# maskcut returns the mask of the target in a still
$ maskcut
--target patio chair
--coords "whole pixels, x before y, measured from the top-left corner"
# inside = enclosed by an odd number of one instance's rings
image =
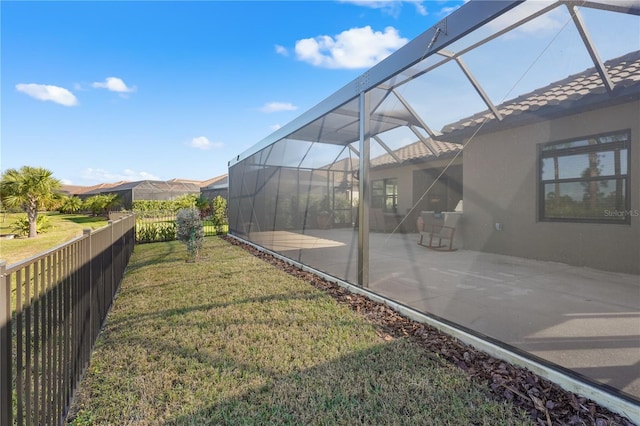
[[[460,214],[450,214],[444,213],[444,223],[441,225],[433,223],[430,226],[425,223],[424,230],[420,234],[420,238],[419,245],[432,249],[442,251],[454,251],[458,249],[453,247],[453,243],[455,236],[457,224],[461,216]],[[424,245],[425,238],[429,242]],[[443,240],[448,242],[448,244],[443,244]]]

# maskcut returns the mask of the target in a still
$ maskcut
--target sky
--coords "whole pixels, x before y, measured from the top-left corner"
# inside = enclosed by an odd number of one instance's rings
[[[64,184],[89,186],[104,182],[181,179],[205,180],[227,173],[227,162],[326,98],[460,6],[464,1],[238,1],[150,2],[104,1],[34,2],[0,1],[1,40],[0,73],[0,170],[29,166],[49,168]]]

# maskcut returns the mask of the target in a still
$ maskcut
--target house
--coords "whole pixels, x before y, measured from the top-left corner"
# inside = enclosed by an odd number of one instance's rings
[[[638,139],[640,123],[640,50],[604,62],[614,88],[610,93],[605,89],[596,69],[592,68],[517,97],[497,106],[501,120],[490,109],[444,126],[438,138],[413,143],[371,159],[371,208],[397,213],[406,225],[401,229],[411,229],[420,211],[451,212],[464,198],[464,221],[459,230],[464,249],[511,255],[634,274],[640,274],[640,225],[635,217],[640,216],[640,201],[630,189],[640,187]],[[613,245],[618,249],[603,252],[602,247]]]
[[[463,197],[463,152],[462,145],[449,142],[430,140],[430,149],[423,141],[419,140],[389,153],[371,159],[371,209],[380,209],[387,214],[386,222],[389,222],[389,213],[395,213],[395,218],[391,218],[391,226],[387,223],[382,227],[377,224],[377,229],[391,230],[396,229],[406,232],[416,232],[415,223],[421,211],[445,212],[454,210]]]
[[[449,327],[456,336],[482,346],[488,335],[490,350],[512,355],[533,354],[531,366],[565,376],[581,394],[593,385],[592,397],[611,396],[638,406],[640,385],[637,375],[638,276],[640,271],[640,7],[637,2],[586,1],[493,1],[471,0],[339,90],[229,161],[229,234],[267,249],[356,291],[369,291],[399,307],[410,306],[439,327]],[[457,251],[440,252],[417,245],[416,216],[422,211],[445,212],[442,219],[456,218]],[[319,220],[328,216],[334,227]],[[383,227],[374,218],[383,216]],[[341,218],[350,210],[350,220]]]
[[[228,195],[228,174],[224,174],[202,182],[200,182],[200,193],[202,197],[212,200],[218,196],[220,196],[227,199]]]
[[[604,63],[614,87],[611,93],[605,89],[595,68],[591,68],[506,102],[497,108],[504,119],[498,121],[489,110],[445,126],[442,131],[442,138],[464,144],[463,184],[464,204],[464,248],[627,273],[640,274],[640,93],[640,50],[608,61]]]
[[[131,209],[133,201],[142,200],[171,200],[184,195],[193,194],[198,195],[200,191],[199,184],[174,181],[164,181],[142,180],[144,181],[127,182],[108,188],[95,190],[86,192],[80,196],[84,198],[99,194],[117,194],[121,202],[120,206],[125,209]]]

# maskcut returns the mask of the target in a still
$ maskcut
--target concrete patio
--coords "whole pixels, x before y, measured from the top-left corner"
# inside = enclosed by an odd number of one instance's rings
[[[640,400],[640,276],[608,272],[556,263],[471,251],[438,252],[418,245],[419,234],[394,234],[370,233],[370,290],[423,312],[432,314],[491,337],[562,367],[570,369],[596,382],[610,386]],[[251,240],[295,260],[352,283],[357,283],[357,232],[350,229],[310,230],[304,235],[284,231],[253,234]]]

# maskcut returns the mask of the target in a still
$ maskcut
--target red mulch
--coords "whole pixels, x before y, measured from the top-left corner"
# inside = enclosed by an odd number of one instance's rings
[[[406,318],[385,305],[371,300],[364,296],[352,293],[340,286],[299,268],[228,236],[227,241],[244,249],[256,256],[298,278],[302,279],[358,312],[377,326],[382,337],[388,339],[402,337],[409,338],[425,349],[440,356],[466,372],[470,378],[486,385],[496,399],[506,400],[527,411],[533,420],[540,425],[587,425],[604,426],[615,425],[634,426],[632,422],[620,415],[612,412],[592,401],[564,390],[557,385],[521,367],[513,365],[490,356],[428,325]]]

